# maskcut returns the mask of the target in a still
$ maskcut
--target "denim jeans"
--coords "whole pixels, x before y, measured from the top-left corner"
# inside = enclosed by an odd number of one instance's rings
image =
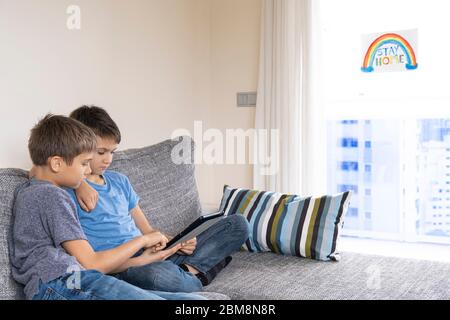
[[[204,297],[190,293],[178,293],[144,290],[111,276],[106,275],[94,270],[87,270],[65,275],[47,283],[40,282],[39,291],[33,298],[33,300],[207,300]],[[73,277],[79,277],[78,280],[73,281]]]
[[[236,214],[224,218],[198,236],[196,249],[192,255],[185,255],[175,254],[164,261],[155,262],[141,267],[133,267],[121,273],[113,275],[118,278],[143,289],[174,292],[197,292],[202,290],[202,285],[199,279],[191,273],[185,271],[178,266],[181,264],[187,264],[195,268],[201,272],[205,273],[226,257],[239,250],[241,246],[246,240],[249,234],[249,224],[244,216]]]

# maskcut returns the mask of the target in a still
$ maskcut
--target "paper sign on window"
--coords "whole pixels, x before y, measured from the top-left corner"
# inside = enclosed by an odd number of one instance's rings
[[[417,57],[417,29],[407,30],[394,32],[363,35],[362,38],[363,60],[361,70],[368,73],[375,72],[405,71],[414,70],[418,68]]]

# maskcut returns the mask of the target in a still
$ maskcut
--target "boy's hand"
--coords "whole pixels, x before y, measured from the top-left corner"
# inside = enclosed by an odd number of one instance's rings
[[[143,239],[144,238],[146,242],[143,248],[150,249],[154,252],[162,250],[166,245],[168,241],[167,237],[160,232],[159,231],[156,231],[143,235]]]
[[[197,242],[196,238],[194,238],[182,243],[181,244],[180,253],[187,255],[192,255],[196,248]]]
[[[90,212],[95,208],[98,201],[98,192],[87,183],[88,182],[83,181],[80,185],[75,191],[78,202],[80,206],[84,211],[89,212]]]
[[[163,250],[162,250],[155,252],[155,249],[152,247],[146,249],[139,258],[141,259],[144,264],[149,264],[158,261],[162,261],[166,259],[177,252],[181,247],[181,243],[169,249]]]

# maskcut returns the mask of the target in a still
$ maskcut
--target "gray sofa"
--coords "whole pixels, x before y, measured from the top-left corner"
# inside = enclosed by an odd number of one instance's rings
[[[205,290],[205,295],[213,299],[284,299],[450,299],[450,264],[410,259],[402,259],[343,252],[341,262],[323,262],[269,253],[251,253],[242,251],[233,255],[232,261]],[[140,205],[154,226],[170,234],[175,234],[199,215],[202,211],[195,180],[193,163],[174,164],[171,160],[172,151],[186,160],[192,160],[194,145],[187,138],[177,140],[168,140],[145,148],[125,150],[117,153],[111,168],[127,175],[141,198]],[[27,172],[20,169],[0,169],[0,299],[23,299],[22,287],[11,278],[7,242],[10,232],[14,189],[27,179]],[[181,142],[185,144],[184,153],[179,150]]]

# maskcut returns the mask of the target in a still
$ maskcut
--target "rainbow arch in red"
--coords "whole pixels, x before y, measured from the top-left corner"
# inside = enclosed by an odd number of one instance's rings
[[[395,44],[400,46],[406,56],[406,63],[405,65],[406,69],[411,70],[416,69],[418,65],[417,63],[416,56],[412,47],[406,39],[399,35],[395,33],[388,33],[382,35],[375,39],[369,47],[366,53],[364,58],[363,65],[360,69],[364,72],[373,72],[373,65],[375,58],[376,53],[378,49],[384,45],[389,44]]]

